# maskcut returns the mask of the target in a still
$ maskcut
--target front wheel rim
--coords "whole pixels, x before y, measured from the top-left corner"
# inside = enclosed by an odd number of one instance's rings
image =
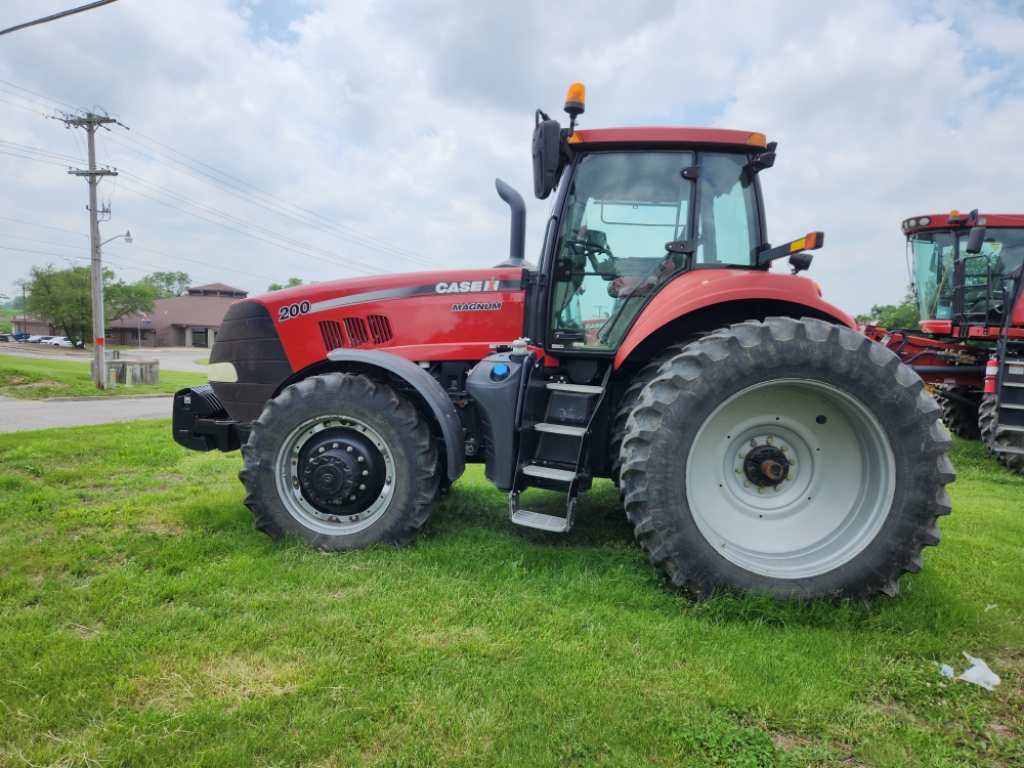
[[[685,484],[690,511],[701,534],[722,557],[752,573],[783,579],[809,578],[827,573],[850,561],[869,546],[887,519],[896,491],[895,457],[885,431],[877,419],[856,397],[839,388],[820,381],[788,379],[760,383],[732,395],[708,417],[693,440],[686,463]]]
[[[353,417],[337,414],[329,414],[307,420],[292,430],[280,446],[275,463],[275,477],[278,495],[289,514],[304,527],[317,533],[330,536],[355,534],[373,525],[387,510],[395,495],[396,480],[394,455],[384,438],[370,425]],[[346,452],[345,461],[352,457],[351,470],[347,471],[349,492],[359,496],[366,458],[379,465],[380,482],[372,487],[373,497],[348,509],[343,505],[349,498],[317,499],[311,495],[308,483],[302,482],[306,461],[305,450],[310,442],[337,431],[350,433],[356,444],[364,443],[364,460],[360,461],[360,450]],[[344,438],[337,442],[343,447],[347,442]]]

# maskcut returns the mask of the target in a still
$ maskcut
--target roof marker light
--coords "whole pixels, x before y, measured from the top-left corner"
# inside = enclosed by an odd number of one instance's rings
[[[918,220],[918,226],[926,226],[931,223],[931,221],[929,217],[924,217]]]
[[[918,225],[916,224],[918,223],[916,219],[909,219],[907,223],[908,228],[912,228]]]
[[[752,133],[748,139],[746,144],[766,148],[767,146],[767,140],[765,135],[760,133]]]

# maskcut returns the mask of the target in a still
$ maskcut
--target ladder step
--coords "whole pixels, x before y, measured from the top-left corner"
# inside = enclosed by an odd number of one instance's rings
[[[1013,446],[1002,446],[997,443],[992,446],[992,449],[998,453],[1002,453],[1020,455],[1024,455],[1024,448]]]
[[[1006,381],[1005,380],[1002,382],[1002,386],[1014,387],[1019,388],[1024,388],[1024,383],[1018,383]]]
[[[603,393],[603,387],[599,386],[581,385],[564,383],[548,382],[545,387],[550,390],[580,394],[592,395]]]
[[[578,437],[583,437],[586,433],[586,427],[547,423],[539,423],[534,425],[534,429],[539,432]],[[1019,407],[1024,408],[1024,406]]]
[[[536,477],[569,483],[575,479],[576,473],[570,470],[562,470],[554,468],[536,465],[527,465],[522,468],[523,474]]]
[[[513,512],[510,518],[513,523],[527,527],[550,532],[559,533],[563,533],[569,531],[569,523],[567,519],[523,510]]]
[[[1024,433],[1024,427],[1018,426],[1011,426],[997,425],[996,430],[996,435],[1004,433]]]
[[[998,408],[1003,409],[1024,410],[1024,405],[1015,404],[1007,403],[1000,403]]]

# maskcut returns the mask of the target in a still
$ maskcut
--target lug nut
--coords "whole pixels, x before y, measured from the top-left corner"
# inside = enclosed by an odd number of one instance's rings
[[[360,490],[365,490],[366,487],[365,484],[360,484],[359,489]]]
[[[322,447],[319,448],[319,453],[321,453],[321,454],[325,452],[325,449]]]
[[[362,472],[362,476],[366,476],[369,474],[368,470],[363,470]]]
[[[783,445],[781,448],[783,452],[785,452],[789,451],[789,447],[787,445]]]
[[[750,441],[750,445],[751,447],[755,447],[757,446],[756,439],[751,439]]]
[[[362,456],[358,456],[357,459],[358,462],[362,462],[364,461],[364,457]]]
[[[788,460],[791,466],[796,464],[797,462],[795,458]]]
[[[750,482],[748,481],[744,481],[743,485],[745,486],[743,487],[748,487],[750,486]]]
[[[763,494],[765,490],[763,486],[758,488],[758,492],[759,494]]]
[[[777,485],[773,487],[776,492],[780,492],[782,489],[781,485]]]
[[[789,474],[786,479],[788,481],[792,481],[793,479],[793,475],[791,474]]]
[[[739,459],[745,459],[747,454],[745,453],[747,452],[740,452],[739,455]]]
[[[339,447],[339,443],[336,442],[332,444],[332,448],[335,449],[336,449]]]
[[[354,451],[353,450],[352,446],[348,446],[346,450],[350,453]]]
[[[356,496],[353,494],[354,495],[350,495],[349,499],[350,501],[354,501],[356,500]]]
[[[737,467],[734,471],[738,474],[742,474],[742,470],[743,471],[741,468]]]
[[[772,437],[768,437],[766,441],[768,445],[772,445],[773,443],[773,439]]]

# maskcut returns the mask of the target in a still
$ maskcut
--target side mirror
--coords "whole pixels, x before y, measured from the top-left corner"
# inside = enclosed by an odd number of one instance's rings
[[[541,120],[538,113],[536,126],[533,135],[532,148],[534,186],[535,196],[539,199],[546,199],[557,184],[557,176],[560,165],[560,153],[561,131],[559,123],[555,120],[549,119]]]
[[[971,230],[969,234],[965,251],[969,254],[979,254],[982,250],[986,233],[986,227],[975,225]]]

